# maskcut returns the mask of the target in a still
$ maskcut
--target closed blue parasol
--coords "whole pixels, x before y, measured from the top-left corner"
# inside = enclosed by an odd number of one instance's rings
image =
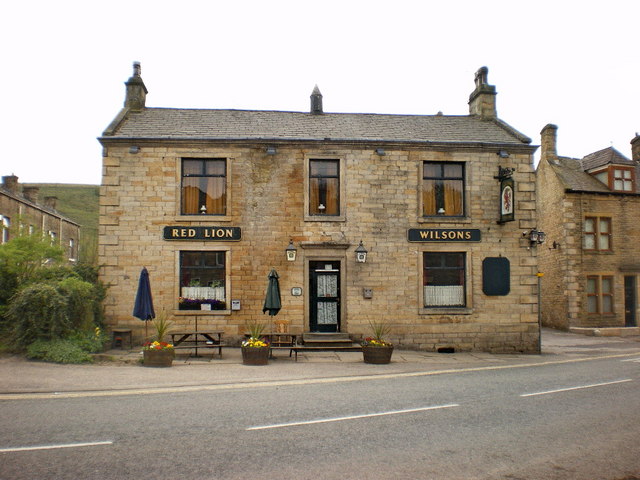
[[[262,313],[267,313],[267,311],[271,317],[277,315],[281,308],[281,300],[279,282],[279,277],[275,269],[272,269],[268,276],[268,285]]]
[[[144,266],[139,277],[139,282],[133,312],[133,316],[142,320],[145,321],[145,336],[147,336],[147,321],[155,318],[155,314],[154,310],[148,271]]]

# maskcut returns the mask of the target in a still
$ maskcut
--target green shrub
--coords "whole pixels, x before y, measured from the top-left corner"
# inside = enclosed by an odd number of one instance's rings
[[[70,334],[72,330],[72,323],[69,318],[67,299],[52,285],[43,284],[39,285],[32,285],[21,290],[12,298],[5,315],[13,327],[15,342],[20,346],[26,346],[37,340],[47,340],[64,337]]]
[[[59,339],[51,341],[38,340],[27,347],[27,358],[34,359],[50,362],[67,364],[90,363],[94,362],[92,356],[83,350],[78,344],[71,340],[65,339]]]
[[[68,339],[73,342],[86,352],[91,353],[99,353],[104,351],[106,345],[110,340],[108,336],[97,326],[93,332],[77,332],[71,335]]]

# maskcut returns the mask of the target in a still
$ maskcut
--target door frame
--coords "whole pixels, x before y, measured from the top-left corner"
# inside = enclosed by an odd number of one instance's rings
[[[342,292],[342,280],[341,261],[332,260],[310,260],[308,263],[309,282],[307,290],[309,293],[309,318],[308,327],[310,332],[315,333],[336,333],[341,332],[342,316],[341,306]],[[314,316],[313,308],[317,308],[318,302],[322,301],[322,298],[316,296],[317,284],[317,279],[322,275],[334,274],[338,276],[337,293],[337,297],[335,297],[335,303],[337,303],[337,319],[334,330],[333,324],[328,324],[324,327],[317,323],[317,309]],[[322,266],[331,266],[331,269],[323,269]],[[313,325],[310,321],[316,320]]]
[[[625,327],[635,327],[638,325],[637,320],[637,275],[626,275],[623,277],[624,293],[624,309],[625,313],[624,315]]]
[[[311,304],[310,275],[310,263],[318,261],[339,262],[340,278],[339,290],[340,294],[339,300],[340,304],[339,332],[347,332],[348,322],[348,307],[346,299],[346,281],[348,273],[347,270],[346,251],[351,245],[347,243],[337,243],[325,244],[321,243],[305,244],[301,244],[303,252],[304,278],[304,332],[310,332],[310,308]]]

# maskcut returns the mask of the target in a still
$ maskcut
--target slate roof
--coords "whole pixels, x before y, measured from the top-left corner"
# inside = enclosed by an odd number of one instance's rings
[[[608,148],[592,153],[584,157],[580,162],[583,170],[587,171],[610,164],[636,166],[635,162],[629,159],[612,147],[608,147]]]
[[[640,193],[636,181],[636,192],[615,192],[611,190],[604,184],[588,173],[583,170],[583,163],[584,159],[579,159],[567,157],[558,157],[548,162],[567,191],[577,192],[619,194]],[[636,179],[640,179],[640,167],[633,162],[629,161],[631,165],[635,165],[636,175]]]
[[[389,142],[415,142],[419,143],[529,145],[532,140],[500,120],[483,120],[474,116],[364,114],[356,113],[330,113],[314,114],[303,112],[150,108],[146,108],[141,111],[123,111],[103,134],[102,139],[122,139],[223,140],[322,141],[326,140],[356,142],[368,141]]]

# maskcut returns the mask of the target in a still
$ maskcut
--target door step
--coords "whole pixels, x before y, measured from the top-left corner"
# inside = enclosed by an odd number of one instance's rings
[[[303,345],[307,347],[318,347],[343,349],[349,349],[358,346],[353,343],[348,334],[344,333],[324,333],[306,332],[308,333],[303,333],[302,340]]]

